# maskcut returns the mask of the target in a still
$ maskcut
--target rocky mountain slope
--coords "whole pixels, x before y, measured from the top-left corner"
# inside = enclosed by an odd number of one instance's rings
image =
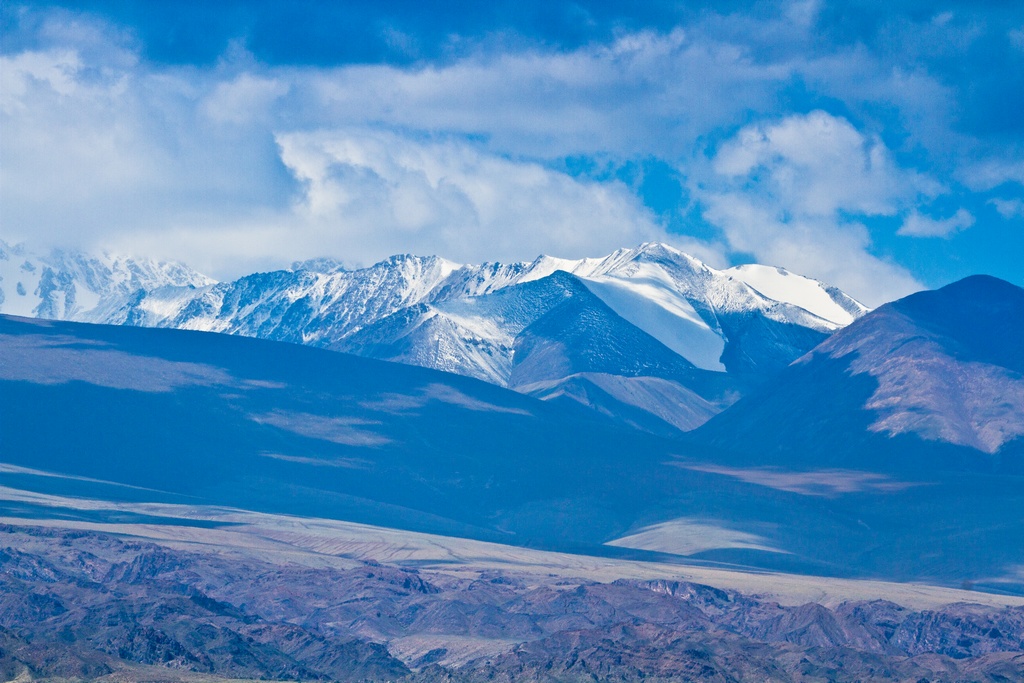
[[[493,571],[462,575],[353,561],[348,567],[273,563],[211,552],[178,550],[91,532],[0,525],[0,677],[72,680],[190,680],[196,674],[247,679],[428,682],[523,681],[739,681],[1024,681],[1024,608],[993,608],[965,603],[918,611],[884,600],[786,606],[758,597],[697,584],[667,580],[571,581]]]
[[[254,275],[195,291],[162,290],[144,295],[104,321],[223,332],[344,349],[346,338],[377,325],[376,337],[386,328],[388,341],[413,347],[418,353],[406,353],[404,359],[506,385],[511,381],[515,336],[559,301],[557,294],[542,296],[543,285],[525,293],[494,297],[502,290],[571,274],[612,311],[696,367],[713,371],[745,371],[785,365],[810,337],[817,341],[867,310],[842,292],[774,268],[775,278],[762,277],[777,298],[765,296],[746,283],[758,269],[717,271],[664,244],[645,244],[633,249],[623,249],[603,258],[573,261],[543,256],[531,263],[457,265],[436,257],[397,256],[362,270],[349,271],[330,261],[301,262],[288,271]],[[792,327],[806,332],[790,341],[784,331]],[[430,345],[445,347],[447,352],[428,355]]]
[[[180,264],[130,258],[108,254],[90,255],[70,250],[55,250],[41,254],[30,251],[23,245],[9,245],[0,239],[0,313],[51,319],[86,320],[101,321],[113,316],[141,292],[155,291],[163,287],[180,288],[187,291],[212,285],[214,281]]]
[[[875,310],[833,336],[785,370],[763,388],[702,427],[697,437],[737,453],[756,453],[758,459],[789,465],[810,463],[869,468],[885,463],[913,470],[966,467],[978,470],[1022,471],[1024,463],[1024,290],[990,276],[973,276],[934,291],[918,293]]]

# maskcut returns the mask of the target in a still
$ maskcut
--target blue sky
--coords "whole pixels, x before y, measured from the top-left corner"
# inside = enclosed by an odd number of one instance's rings
[[[0,239],[176,258],[216,277],[230,277],[325,254],[359,266],[396,252],[435,253],[463,262],[530,259],[542,252],[567,257],[593,256],[648,240],[668,241],[718,267],[749,261],[780,265],[842,287],[871,305],[983,271],[1024,286],[1024,8],[1017,2],[961,3],[908,2],[646,3],[529,2],[464,3],[276,2],[96,2],[2,4],[0,88]]]

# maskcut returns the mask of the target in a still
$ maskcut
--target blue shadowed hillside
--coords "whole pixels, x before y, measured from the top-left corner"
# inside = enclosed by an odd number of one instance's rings
[[[0,317],[0,476],[8,490],[118,501],[176,502],[330,518],[567,551],[739,565],[817,574],[926,580],[959,586],[963,581],[998,590],[1017,590],[1022,582],[1011,573],[1024,542],[1024,526],[1018,520],[1024,493],[1019,477],[975,467],[972,474],[890,468],[879,462],[786,463],[767,450],[737,452],[692,439],[675,441],[624,427],[563,403],[545,402],[461,376],[295,345],[206,333],[50,322]],[[0,502],[7,516],[82,516],[51,502],[47,508],[8,492]],[[973,449],[940,443],[964,457]],[[911,434],[899,438],[929,445]]]

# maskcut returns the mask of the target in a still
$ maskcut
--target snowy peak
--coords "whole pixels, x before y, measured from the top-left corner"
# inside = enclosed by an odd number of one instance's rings
[[[396,255],[364,268],[348,269],[338,260],[322,258],[293,263],[291,268],[249,275],[220,284],[177,264],[60,252],[30,258],[23,248],[0,244],[0,312],[103,323],[211,331],[315,346],[466,375],[507,387],[545,387],[546,395],[572,395],[605,407],[615,400],[646,412],[671,429],[689,425],[732,402],[737,394],[791,363],[865,309],[840,291],[783,270],[744,267],[721,272],[670,246],[651,242],[596,258],[566,259],[543,255],[531,262],[461,265],[436,256]],[[679,408],[672,397],[691,396],[687,405],[697,406],[685,420],[664,419]],[[563,382],[574,391],[552,390]]]
[[[628,276],[631,271],[636,271],[640,264],[645,262],[666,265],[671,269],[690,270],[695,273],[708,268],[702,262],[670,246],[659,243],[645,243],[634,248],[617,250],[611,254],[601,257],[572,260],[543,255],[530,264],[523,264],[526,271],[521,281],[535,280],[549,275],[556,271],[564,271],[583,278],[596,278],[613,274]]]
[[[589,281],[599,282],[609,280],[644,282],[688,299],[711,329],[720,329],[716,315],[757,310],[779,322],[793,322],[829,333],[863,315],[868,309],[838,289],[782,269],[759,266],[743,266],[720,271],[673,247],[660,243],[645,243],[631,249],[620,249],[605,257],[573,260],[542,256],[530,264],[523,264],[524,270],[519,282],[541,279],[560,269]]]
[[[512,373],[517,335],[556,303],[538,304],[527,291],[548,291],[544,287],[503,295],[533,283],[566,277],[588,292],[585,307],[605,306],[619,319],[697,370],[758,376],[784,366],[867,309],[843,293],[815,281],[777,269],[750,266],[719,271],[667,244],[646,243],[596,258],[566,259],[543,255],[531,262],[460,265],[436,256],[396,255],[364,268],[349,270],[338,260],[323,258],[293,263],[290,269],[249,275],[230,282],[216,283],[181,266],[106,257],[96,259],[59,252],[24,264],[12,259],[15,249],[3,245],[4,292],[9,302],[22,288],[36,297],[19,308],[3,307],[4,312],[122,324],[215,331],[352,351],[455,372],[506,385]]]
[[[138,291],[168,287],[190,289],[211,285],[215,281],[179,263],[134,258],[108,253],[90,255],[75,251],[58,249],[42,254],[31,251],[24,245],[10,245],[0,239],[0,313],[33,317],[90,321],[102,321],[115,309],[125,306],[129,297]]]
[[[591,291],[618,314],[700,368],[713,371],[734,370],[767,364],[777,366],[788,355],[791,344],[786,340],[775,360],[758,353],[725,353],[725,346],[731,342],[735,348],[749,332],[743,319],[753,313],[777,326],[796,326],[824,334],[830,333],[862,315],[867,309],[843,292],[806,278],[775,269],[766,269],[776,274],[776,278],[743,269],[715,270],[697,259],[668,245],[657,243],[645,243],[631,249],[620,249],[605,257],[571,260],[542,256],[530,264],[524,264],[520,283],[544,278],[557,271],[568,272],[582,279]],[[762,289],[752,286],[746,279],[762,284]]]
[[[307,271],[328,274],[346,270],[343,264],[338,260],[328,257],[319,257],[300,261],[296,261],[291,264],[290,270],[295,271]]]
[[[398,255],[363,269],[347,271],[336,262],[320,259],[293,264],[293,269],[254,274],[202,290],[162,289],[145,292],[132,305],[132,310],[121,311],[108,322],[212,331],[329,347],[339,340],[386,316],[429,299],[459,269],[458,265],[441,258]]]
[[[723,272],[738,280],[742,281],[761,294],[777,301],[798,306],[823,319],[840,326],[848,325],[869,311],[867,307],[840,290],[810,278],[792,273],[782,268],[753,264],[747,264],[727,269]]]

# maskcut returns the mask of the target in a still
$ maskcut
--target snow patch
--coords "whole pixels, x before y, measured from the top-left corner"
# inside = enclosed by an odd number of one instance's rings
[[[845,326],[853,322],[859,316],[846,309],[833,298],[822,283],[816,280],[792,273],[781,268],[755,264],[747,264],[728,269],[723,272],[748,285],[763,295],[780,302],[792,304],[838,326]],[[867,311],[866,307],[860,306],[860,315]],[[851,298],[847,297],[850,302],[857,303]]]
[[[685,518],[680,518],[642,528],[639,532],[604,543],[609,546],[652,551],[684,556],[689,556],[709,550],[726,549],[745,549],[781,553],[786,552],[769,546],[765,538],[749,533],[735,530],[701,521]]]
[[[654,277],[643,277],[644,273],[633,279],[622,279],[614,277],[604,277],[582,280],[588,289],[619,315],[701,369],[723,372],[727,369],[720,361],[725,345],[724,339],[707,325],[689,301]]]

